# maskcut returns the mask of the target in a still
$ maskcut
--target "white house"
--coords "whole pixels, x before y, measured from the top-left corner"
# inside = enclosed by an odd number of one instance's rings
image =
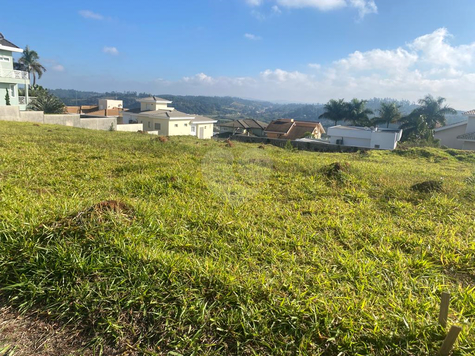
[[[338,145],[356,147],[390,150],[395,149],[402,136],[402,130],[397,129],[374,128],[338,125],[328,128],[327,133],[330,139],[330,143]]]
[[[172,103],[171,101],[153,96],[147,98],[139,99],[140,105],[140,109],[124,111],[123,116],[123,124],[138,123],[143,123],[143,130],[153,134],[168,136],[187,135],[195,136],[201,139],[210,139],[213,135],[214,125],[217,121],[206,117],[195,115],[190,115],[176,110],[168,105]]]
[[[0,106],[4,106],[7,105],[6,98],[8,92],[9,105],[14,106],[19,106],[20,110],[25,110],[29,100],[28,95],[29,76],[28,72],[16,70],[14,70],[13,63],[13,53],[23,53],[23,50],[9,41],[0,33]],[[25,97],[19,97],[18,86],[19,84],[25,86]]]
[[[451,148],[469,150],[475,150],[475,110],[470,110],[472,111],[465,112],[464,115],[468,116],[468,120],[450,125],[445,126],[438,128],[434,129],[434,138],[438,139],[441,145],[446,146]]]
[[[123,108],[123,102],[122,100],[106,99],[99,99],[98,103],[99,109],[99,110],[114,109],[114,108],[121,109]]]

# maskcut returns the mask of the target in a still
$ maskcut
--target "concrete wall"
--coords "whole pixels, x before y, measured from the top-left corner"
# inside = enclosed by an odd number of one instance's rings
[[[21,121],[19,107],[17,106],[0,106],[0,120],[3,121]],[[1,91],[0,89],[0,93],[1,95]]]
[[[189,136],[191,133],[190,123],[191,119],[187,119],[183,120],[169,120],[168,127],[168,136]]]
[[[46,124],[52,124],[68,126],[75,127],[80,127],[80,115],[78,114],[45,114],[43,123]]]
[[[117,118],[81,118],[80,121],[79,127],[88,129],[103,130],[110,130],[112,126],[113,131],[117,129]]]
[[[474,150],[475,152],[475,142],[471,141],[465,141],[463,144],[463,149],[466,150]]]
[[[139,131],[143,131],[143,124],[117,124],[117,131],[135,132]]]
[[[353,152],[364,151],[368,149],[363,148],[349,147],[337,145],[329,144],[321,142],[315,141],[311,142],[307,141],[290,141],[293,147],[297,149],[302,150],[324,152]],[[288,141],[289,140],[278,139],[274,139],[263,137],[259,137],[240,135],[236,135],[229,138],[241,142],[269,144],[283,148],[284,148]]]
[[[457,140],[457,136],[465,134],[467,125],[461,125],[434,132],[434,138],[440,140],[440,145],[446,146],[450,148],[461,149],[463,148],[463,141]]]
[[[19,112],[21,120],[22,121],[39,123],[44,123],[44,115],[42,111],[21,111]]]

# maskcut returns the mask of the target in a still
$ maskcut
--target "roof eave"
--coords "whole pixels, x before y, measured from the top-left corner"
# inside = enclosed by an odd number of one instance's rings
[[[20,48],[16,47],[12,47],[8,46],[0,45],[0,50],[4,50],[18,53],[23,53],[24,50]]]

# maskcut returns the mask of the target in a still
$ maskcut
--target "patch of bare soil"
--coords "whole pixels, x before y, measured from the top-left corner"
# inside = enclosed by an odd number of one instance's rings
[[[57,323],[43,320],[37,316],[31,315],[22,315],[8,307],[0,307],[0,356],[49,356],[82,355],[86,356],[99,355],[101,352],[99,349],[95,350],[90,346],[90,341],[71,328],[63,327]],[[102,355],[134,355],[129,352],[119,352],[105,346],[102,350]]]

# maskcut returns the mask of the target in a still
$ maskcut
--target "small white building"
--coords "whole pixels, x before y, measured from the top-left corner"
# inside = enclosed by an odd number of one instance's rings
[[[158,97],[150,97],[137,100],[140,102],[140,109],[131,110],[123,112],[123,120],[124,124],[136,123],[143,124],[143,130],[149,133],[166,136],[190,135],[202,139],[208,139],[212,137],[214,133],[214,124],[218,121],[205,117],[196,115],[192,115],[180,112],[169,106],[172,102]]]
[[[402,136],[402,129],[370,128],[366,127],[346,126],[338,125],[328,128],[327,132],[331,144],[354,147],[378,149],[387,150],[391,150],[395,149]]]
[[[119,109],[123,109],[123,102],[122,100],[106,99],[99,99],[98,103],[99,109],[100,110],[112,109],[116,108]]]
[[[475,150],[475,110],[470,110],[472,111],[465,112],[464,115],[468,116],[468,120],[450,125],[445,126],[434,129],[434,138],[439,140],[441,145],[451,148],[469,150]]]

